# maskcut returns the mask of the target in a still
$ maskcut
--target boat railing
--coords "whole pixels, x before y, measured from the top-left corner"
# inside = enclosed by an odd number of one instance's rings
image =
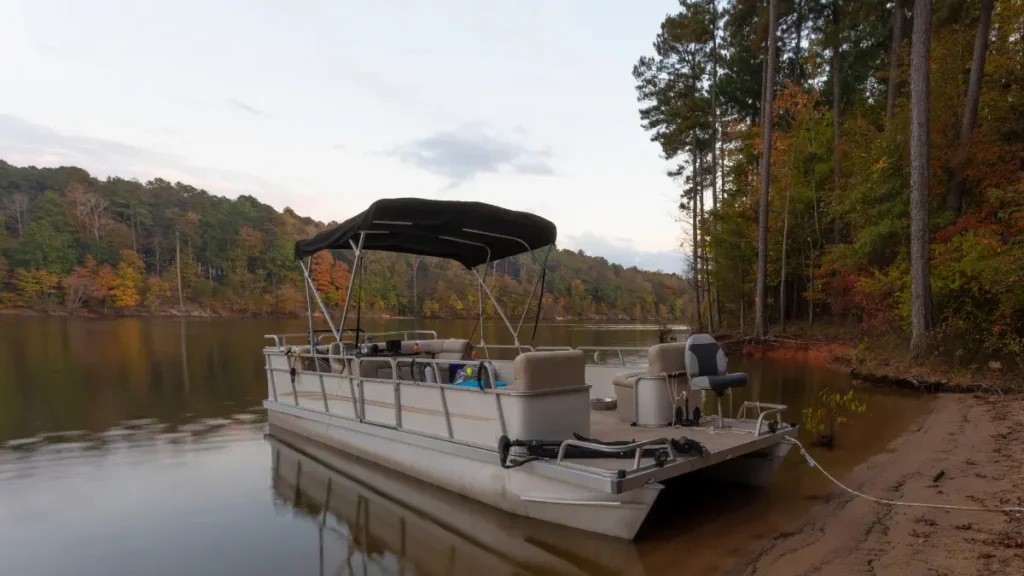
[[[587,356],[593,358],[592,364],[606,364],[602,360],[602,356],[607,353],[617,357],[619,363],[623,366],[628,366],[626,357],[628,353],[644,354],[648,351],[649,347],[635,346],[580,346],[576,347],[566,346],[539,346],[534,350],[542,351],[577,350],[583,351]]]
[[[396,336],[401,335],[403,340],[437,340],[437,332],[432,330],[422,330],[416,329],[414,330],[377,332],[375,333],[366,333],[364,336],[367,341],[375,340],[380,337],[389,336]],[[426,335],[430,338],[424,338],[417,335]]]
[[[646,358],[646,354],[650,347],[632,346],[587,346],[578,348],[594,355],[594,364],[602,364],[601,358],[604,353],[612,353],[618,357],[619,363],[623,366],[627,365],[626,357],[622,352],[641,354]]]
[[[573,446],[613,454],[634,451],[633,468],[629,471],[635,471],[641,468],[642,455],[645,448],[664,447],[667,451],[667,459],[661,461],[659,465],[663,465],[675,461],[677,457],[670,440],[663,438],[657,438],[648,440],[619,445],[598,444],[572,439],[564,440],[560,445],[555,464],[566,465],[593,470],[595,467],[584,466],[563,462],[568,447]],[[602,469],[597,469],[603,472],[608,472]]]
[[[478,345],[477,349],[483,349],[484,358],[498,360],[509,359],[511,358],[491,358],[491,350],[504,351],[512,351],[511,357],[514,357],[525,352],[533,352],[538,350],[530,345],[520,344],[487,344],[485,343]]]
[[[437,331],[429,330],[408,330],[404,331],[394,331],[371,333],[365,333],[363,337],[368,342],[384,336],[402,336],[403,340],[417,339],[422,340],[437,340]],[[294,343],[294,339],[303,338],[303,345],[309,344],[309,332],[300,333],[268,334],[263,337],[274,341],[274,347],[280,348],[287,347],[291,338]],[[313,330],[314,334],[319,334],[316,338],[317,345],[325,345],[325,338],[334,341],[340,341],[330,330]],[[348,341],[355,342],[353,334],[350,340],[344,338],[350,334],[343,334],[341,341]]]
[[[523,344],[517,345],[497,344],[486,344],[481,346],[489,359],[489,349],[508,350],[514,350],[518,354],[523,352],[562,351],[581,350],[587,357],[587,363],[593,365],[608,365],[603,359],[606,353],[616,357],[620,365],[629,366],[628,358],[629,352],[638,355],[645,355],[649,348],[640,346],[563,346],[547,345],[535,347]]]
[[[781,414],[788,408],[786,405],[765,403],[749,401],[744,401],[737,413],[736,420],[745,420],[747,409],[749,408],[757,411],[757,421],[753,430],[756,438],[762,435],[762,425],[766,417],[774,415],[777,423],[782,424],[782,419]]]
[[[482,348],[486,357],[490,358],[489,351],[493,349],[498,350],[514,350],[516,355],[524,352],[580,350],[587,354],[588,364],[605,365],[606,355],[617,359],[617,363],[623,366],[629,365],[628,357],[631,353],[638,356],[645,354],[649,348],[641,346],[538,346],[507,344],[483,344],[477,347]],[[365,334],[366,341],[372,341],[384,336],[401,336],[403,340],[420,339],[437,339],[437,331],[427,330],[409,330],[405,331],[391,331]],[[274,347],[279,348],[287,347],[290,339],[304,338],[303,344],[308,343],[308,333],[289,333],[285,334],[268,334],[263,337],[274,341]],[[325,345],[324,338],[333,338],[333,334],[327,333],[317,337],[316,341],[318,345]],[[324,358],[325,354],[316,354]]]
[[[496,414],[502,435],[507,435],[507,427],[496,380],[497,370],[490,360],[458,360],[411,357],[361,356],[311,353],[303,352],[269,352],[265,368],[271,376],[270,381],[274,398],[277,402],[277,388],[273,372],[283,372],[292,378],[292,391],[295,406],[299,407],[299,399],[292,370],[272,366],[269,360],[269,354],[282,354],[299,360],[295,374],[302,373],[315,374],[318,378],[325,413],[348,417],[331,411],[324,383],[324,375],[341,377],[348,371],[349,390],[353,401],[353,418],[361,423],[366,421],[366,400],[363,386],[365,381],[392,384],[394,392],[395,429],[403,430],[402,421],[401,384],[432,387],[438,390],[440,398],[448,439],[456,441],[452,426],[451,414],[448,407],[446,391],[453,389],[478,391],[482,393],[490,393],[494,396]],[[448,365],[453,363],[477,367],[478,373],[486,373],[489,378],[485,383],[475,388],[442,383],[399,379],[399,365],[408,364],[415,379],[414,365],[427,365],[432,367],[435,375],[440,380],[439,365]],[[352,376],[352,363],[357,361],[387,363],[391,369],[391,378]],[[329,363],[332,359],[341,361],[345,368],[341,373],[321,371],[319,361],[325,360]],[[303,369],[301,359],[312,359],[316,371]],[[408,431],[420,434],[417,430]]]
[[[307,331],[302,333],[267,334],[263,336],[266,339],[271,339],[274,343],[274,347],[279,348],[287,347],[289,344],[288,339],[293,338],[304,338],[304,345],[308,345],[309,334]]]

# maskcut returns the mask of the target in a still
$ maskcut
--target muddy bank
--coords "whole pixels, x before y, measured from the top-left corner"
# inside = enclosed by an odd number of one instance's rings
[[[991,513],[880,505],[835,489],[833,499],[815,508],[794,530],[777,535],[733,573],[746,575],[859,574],[1024,574],[1024,513]],[[850,487],[872,495],[893,500],[993,507],[1024,507],[1024,405],[1024,398],[995,395],[940,395],[932,405],[932,409],[887,449],[841,479]]]
[[[748,337],[740,337],[733,334],[720,334],[715,336],[730,355],[742,355],[749,358],[789,359],[812,365],[829,367],[846,371],[856,381],[879,387],[899,388],[916,392],[987,393],[1024,393],[1024,366],[1021,359],[1002,362],[993,360],[981,365],[957,365],[937,355],[911,359],[904,347],[886,337],[877,341],[862,340],[859,344],[849,340],[849,335],[831,334],[804,339],[784,337],[769,337],[759,341]]]

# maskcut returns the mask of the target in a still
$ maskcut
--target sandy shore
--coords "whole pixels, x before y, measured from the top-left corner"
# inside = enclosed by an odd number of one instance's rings
[[[1024,574],[1024,513],[992,513],[881,505],[835,490],[835,497],[819,506],[792,531],[778,535],[735,572],[747,575],[819,575],[874,574],[923,575]],[[1024,397],[965,395],[940,395],[930,413],[920,419],[884,452],[870,459],[842,480],[851,487],[871,495],[892,500],[992,507],[1024,506]]]

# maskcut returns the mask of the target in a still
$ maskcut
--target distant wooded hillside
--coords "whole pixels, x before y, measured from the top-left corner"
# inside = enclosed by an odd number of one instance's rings
[[[305,311],[305,294],[292,249],[295,239],[311,236],[326,225],[286,208],[282,213],[250,196],[227,199],[185,184],[156,179],[146,182],[116,178],[101,180],[76,167],[47,168],[19,167],[0,161],[0,307],[88,309],[95,311],[157,311],[180,307],[226,314],[299,314]],[[549,257],[543,317],[621,317],[653,319],[678,318],[682,315],[684,282],[678,275],[648,272],[624,267],[578,252],[558,250]],[[364,313],[437,317],[473,316],[477,310],[477,289],[470,273],[454,262],[377,252],[367,258],[362,292]],[[540,269],[527,254],[494,263],[491,269],[493,290],[506,312],[521,311]],[[315,283],[328,304],[335,307],[344,301],[350,275],[351,254],[322,252],[314,259],[312,269]],[[181,289],[177,286],[180,251]]]

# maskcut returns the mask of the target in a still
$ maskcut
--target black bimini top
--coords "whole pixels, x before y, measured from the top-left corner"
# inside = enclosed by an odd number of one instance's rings
[[[379,199],[365,211],[308,239],[297,241],[293,253],[298,260],[323,250],[336,249],[351,249],[350,240],[358,245],[360,233],[366,232],[363,249],[439,257],[458,261],[468,268],[555,244],[557,233],[555,225],[542,217],[478,202],[433,200],[413,198]]]

